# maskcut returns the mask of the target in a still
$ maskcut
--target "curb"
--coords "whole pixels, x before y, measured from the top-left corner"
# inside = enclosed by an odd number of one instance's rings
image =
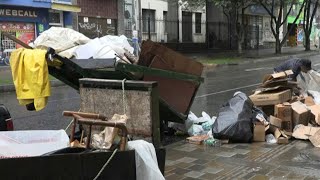
[[[11,92],[15,91],[15,86],[13,84],[9,84],[7,85],[0,85],[0,92]],[[64,83],[58,80],[52,80],[51,82],[50,80],[51,86],[52,87],[66,86]]]
[[[253,63],[262,62],[273,61],[286,59],[295,58],[309,57],[312,56],[320,55],[320,54],[317,50],[317,52],[313,52],[297,54],[287,55],[280,56],[274,57],[261,58],[253,59],[245,58],[247,59],[240,60],[241,62],[236,63],[218,64],[202,64],[206,67],[214,67],[231,66],[243,64]]]

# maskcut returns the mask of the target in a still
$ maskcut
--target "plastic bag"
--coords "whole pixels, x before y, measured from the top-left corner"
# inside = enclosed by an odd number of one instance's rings
[[[217,118],[213,125],[212,130],[214,138],[221,139],[227,139],[231,142],[240,142],[247,143],[252,141],[253,137],[253,119],[254,115],[253,110],[253,103],[245,94],[241,92],[237,92],[229,101],[220,108]]]
[[[0,158],[28,157],[31,156],[39,156],[49,152],[64,148],[69,147],[69,138],[64,130],[36,130],[32,131],[0,131]]]
[[[305,73],[301,72],[297,78],[298,86],[302,89],[302,93],[303,92],[305,96],[309,90],[316,91],[320,91],[320,73],[313,70],[311,70],[307,73]]]
[[[51,27],[51,28],[43,32],[34,42],[35,48],[41,48],[46,49],[49,47],[53,48],[58,53],[79,45],[88,43],[90,40],[89,38],[78,32],[69,28],[53,27]]]
[[[270,134],[266,135],[266,142],[270,144],[274,144],[278,142],[277,141],[273,134]]]
[[[190,136],[201,135],[205,133],[201,125],[194,124],[188,129],[188,133]]]

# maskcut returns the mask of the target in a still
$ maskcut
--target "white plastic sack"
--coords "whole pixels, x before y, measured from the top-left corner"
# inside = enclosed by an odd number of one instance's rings
[[[49,47],[53,48],[58,53],[66,50],[76,46],[88,43],[90,39],[82,34],[74,30],[68,28],[56,27],[51,27],[51,28],[43,32],[34,42],[35,49],[36,48],[46,49]]]
[[[133,49],[128,42],[126,37],[122,35],[123,36],[114,36],[108,35],[101,38],[96,38],[88,43],[84,45],[79,46],[74,53],[74,56],[78,59],[88,59],[92,57],[95,59],[112,59],[116,57],[115,54],[119,55],[120,57],[124,57],[125,50],[126,48],[129,52],[133,53]]]
[[[308,90],[316,91],[320,91],[320,73],[317,72],[313,70],[311,70],[307,73],[305,73],[301,72],[301,73],[297,78],[298,85],[304,92],[306,94]]]
[[[188,130],[188,133],[190,136],[201,135],[205,134],[205,132],[202,127],[202,125],[193,124]]]
[[[153,144],[147,142],[143,140],[137,140],[135,141],[129,141],[127,144],[129,150],[135,150],[136,170],[136,179],[141,180],[165,180],[158,166],[157,158],[155,150]]]
[[[198,119],[198,118],[194,113],[190,111],[187,119],[185,122],[186,129],[190,129],[190,128]]]
[[[33,156],[39,156],[49,152],[65,148],[69,146],[69,138],[64,130],[34,130],[32,131],[0,131],[0,158],[28,157]]]

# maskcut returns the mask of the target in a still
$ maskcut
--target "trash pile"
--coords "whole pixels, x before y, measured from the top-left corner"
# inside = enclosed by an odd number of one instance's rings
[[[44,49],[53,48],[57,54],[63,57],[69,58],[80,59],[91,59],[89,58],[98,59],[112,59],[117,58],[122,60],[127,63],[137,63],[134,54],[134,49],[129,43],[127,39],[124,35],[116,36],[108,35],[100,38],[90,39],[84,35],[78,32],[68,28],[55,27],[51,27],[51,28],[43,32],[34,42],[31,46],[36,49]]]
[[[187,138],[187,142],[198,144],[207,144],[212,145],[212,140],[216,145],[222,142],[235,143],[265,142],[269,143],[288,144],[291,138],[306,140],[310,140],[315,147],[320,147],[320,83],[320,73],[312,70],[307,73],[301,74],[296,83],[292,81],[287,77],[294,72],[288,71],[266,75],[263,79],[262,84],[256,89],[252,95],[248,96],[241,92],[236,92],[232,98],[221,107],[216,118],[212,119],[204,112],[202,118],[198,118],[191,112],[185,125],[188,127],[188,132],[191,137]],[[212,126],[212,129],[206,126],[206,130],[211,129],[210,133],[204,130],[203,123]],[[190,125],[192,119],[194,123]]]

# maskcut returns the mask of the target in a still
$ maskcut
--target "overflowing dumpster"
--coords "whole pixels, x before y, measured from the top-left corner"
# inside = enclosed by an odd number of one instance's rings
[[[142,45],[139,60],[131,63],[122,59],[111,58],[107,59],[73,59],[64,57],[55,52],[51,47],[47,49],[46,57],[49,73],[67,85],[79,91],[81,98],[81,112],[73,112],[65,111],[63,115],[74,117],[70,141],[72,146],[36,157],[14,158],[0,160],[0,167],[5,167],[11,169],[19,169],[14,172],[9,170],[2,176],[6,179],[66,179],[92,179],[97,176],[101,179],[133,179],[137,177],[135,162],[138,157],[135,150],[125,150],[128,135],[138,135],[153,144],[156,154],[157,164],[162,174],[164,173],[165,156],[166,152],[161,143],[161,127],[164,122],[170,122],[184,123],[189,113],[194,98],[203,79],[201,75],[203,70],[202,64],[192,60],[159,44],[146,40]],[[120,129],[121,139],[117,147],[113,147],[106,151],[93,148],[91,144],[95,137],[92,133],[92,126],[102,126]],[[123,113],[131,115],[131,121],[123,124],[109,122],[114,113]],[[130,106],[128,111],[120,112],[121,96],[128,98],[127,103],[123,102],[123,106]],[[28,45],[5,33],[4,35],[25,47],[31,49]],[[80,137],[76,137],[76,128],[78,124],[87,134],[82,133]],[[31,170],[23,169],[33,162],[37,162]],[[133,107],[138,98],[141,102],[135,106],[143,104],[147,107]],[[81,146],[82,139],[86,137],[86,145]],[[79,139],[80,145],[73,145]],[[119,153],[113,148],[120,149]],[[92,102],[95,98],[97,102]],[[32,109],[29,105],[28,110]],[[97,107],[100,103],[101,107]]]

